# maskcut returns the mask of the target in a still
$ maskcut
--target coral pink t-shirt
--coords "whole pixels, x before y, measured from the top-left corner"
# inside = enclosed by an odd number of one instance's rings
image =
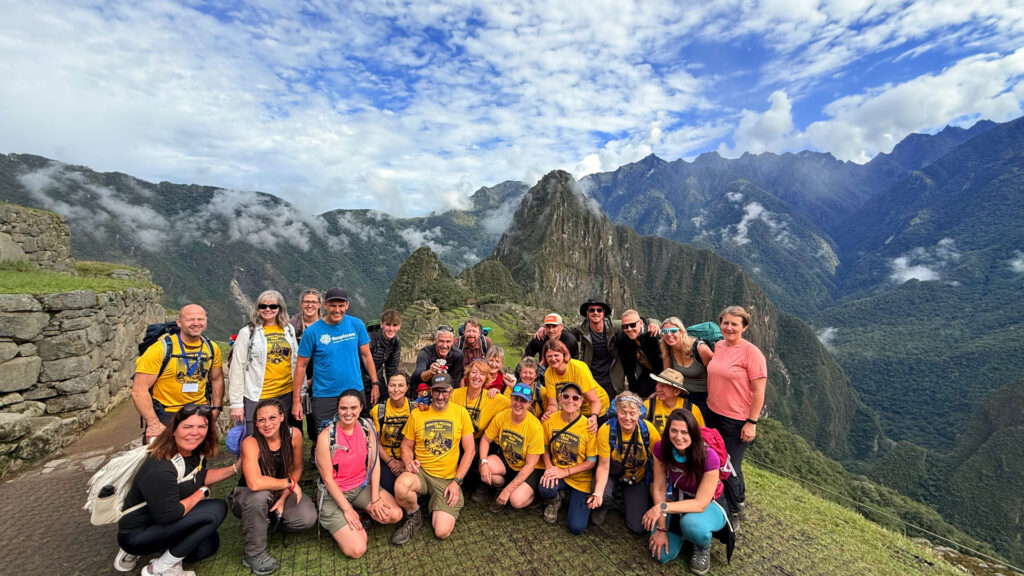
[[[343,492],[360,486],[365,482],[367,473],[366,465],[368,453],[366,436],[361,426],[357,424],[351,436],[347,436],[339,425],[336,431],[336,444],[337,448],[334,452],[332,460],[334,481]]]
[[[748,419],[752,396],[751,380],[767,377],[766,358],[754,344],[742,339],[734,346],[727,346],[724,341],[718,343],[715,348],[713,357],[707,368],[708,406],[716,414],[738,420]]]

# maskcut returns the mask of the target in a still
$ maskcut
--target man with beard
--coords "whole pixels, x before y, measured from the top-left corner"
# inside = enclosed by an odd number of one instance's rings
[[[615,336],[615,348],[617,356],[622,366],[628,389],[642,398],[646,398],[655,391],[655,383],[651,377],[652,373],[660,372],[662,361],[659,339],[647,330],[643,320],[636,311],[631,309],[623,312],[621,318],[621,329]]]
[[[434,344],[423,347],[417,355],[416,367],[412,375],[409,388],[410,394],[414,394],[420,383],[430,383],[436,375],[445,372],[450,375],[454,383],[462,382],[464,362],[461,350],[454,347],[454,330],[449,326],[443,325],[436,328]]]
[[[452,376],[441,371],[433,377],[430,386],[431,402],[427,410],[413,410],[403,430],[401,457],[406,469],[395,482],[395,497],[406,514],[405,523],[393,534],[392,543],[400,546],[405,544],[422,524],[422,514],[418,502],[418,495],[430,495],[429,506],[434,533],[440,539],[446,539],[451,533],[464,502],[461,486],[475,455],[474,431],[471,419],[465,408],[449,402],[452,392]],[[462,453],[459,457],[460,445]]]
[[[462,337],[459,340],[457,347],[462,353],[463,357],[463,366],[467,366],[474,360],[480,358],[485,358],[487,351],[491,348],[492,343],[488,336],[482,335],[482,326],[478,319],[470,318],[464,324]]]

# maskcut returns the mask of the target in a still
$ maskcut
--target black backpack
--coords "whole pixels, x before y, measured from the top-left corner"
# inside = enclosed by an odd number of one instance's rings
[[[138,346],[138,352],[140,356],[157,341],[162,341],[164,348],[163,359],[159,370],[156,376],[158,379],[169,363],[173,355],[173,346],[171,340],[172,336],[180,333],[180,328],[174,320],[170,322],[151,324],[147,326],[145,334],[142,340]],[[201,339],[207,347],[211,358],[213,357],[213,349],[212,342],[204,334]],[[211,389],[207,385],[207,392]]]

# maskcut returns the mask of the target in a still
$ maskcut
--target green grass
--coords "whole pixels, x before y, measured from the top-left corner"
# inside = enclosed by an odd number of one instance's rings
[[[452,536],[446,541],[437,540],[426,524],[404,548],[389,544],[395,526],[370,526],[367,555],[357,561],[345,558],[325,531],[314,529],[288,536],[284,547],[280,535],[271,539],[270,552],[281,562],[280,576],[329,574],[476,575],[687,574],[685,558],[661,566],[650,558],[646,550],[646,537],[628,534],[619,511],[612,511],[603,527],[591,527],[581,536],[572,536],[566,528],[564,508],[558,525],[545,525],[538,510],[506,511],[495,516],[487,511],[486,506],[467,501]],[[731,565],[725,565],[724,547],[716,541],[712,553],[712,573],[737,575],[786,574],[810,574],[847,575],[880,574],[954,575],[959,573],[921,545],[886,530],[847,509],[810,494],[795,483],[747,465],[750,519],[742,525]],[[242,542],[239,521],[231,514],[220,528],[221,550],[213,557],[190,567],[200,575],[244,575],[250,572],[240,565]],[[214,488],[215,496],[224,497],[233,486],[231,479]]]
[[[143,272],[143,269],[116,263],[93,261],[76,261],[76,269],[80,276],[110,277],[111,272],[117,270],[125,270],[138,273]]]
[[[152,284],[142,281],[132,281],[115,279],[107,277],[85,276],[74,276],[36,269],[29,264],[21,262],[0,262],[0,293],[31,294],[57,293],[78,290],[91,290],[95,292],[105,292],[132,288],[150,288]]]

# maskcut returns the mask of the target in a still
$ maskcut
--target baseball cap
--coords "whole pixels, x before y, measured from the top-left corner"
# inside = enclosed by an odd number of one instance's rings
[[[434,376],[431,381],[430,387],[431,389],[442,388],[453,388],[452,377],[447,372],[443,372]]]
[[[543,324],[548,325],[554,324],[557,325],[562,325],[563,323],[562,317],[556,313],[551,313],[545,316]]]
[[[343,289],[335,287],[328,290],[325,295],[324,300],[326,302],[333,300],[338,300],[349,301],[349,297],[347,291]]]
[[[517,397],[528,402],[532,402],[533,398],[533,394],[532,389],[529,385],[519,382],[512,387],[511,395],[512,399]]]
[[[244,422],[240,422],[228,431],[225,441],[228,451],[237,456],[240,455],[241,447],[241,443],[246,434],[246,426]]]

